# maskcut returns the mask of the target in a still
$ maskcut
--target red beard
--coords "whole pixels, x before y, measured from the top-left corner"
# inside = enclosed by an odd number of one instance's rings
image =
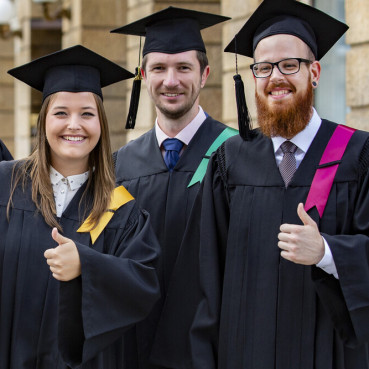
[[[309,80],[307,89],[304,93],[296,94],[293,102],[288,104],[283,103],[279,104],[275,104],[272,108],[267,105],[266,98],[261,97],[255,92],[256,103],[260,128],[263,134],[269,137],[280,136],[286,138],[292,138],[306,127],[310,119],[312,113],[313,97],[313,89]],[[282,85],[278,85],[274,84],[267,87],[271,89],[275,87],[285,87]],[[292,94],[296,91],[295,87],[288,84],[288,88],[292,89]]]

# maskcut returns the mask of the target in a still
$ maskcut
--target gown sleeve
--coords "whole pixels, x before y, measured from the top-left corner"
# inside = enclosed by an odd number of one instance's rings
[[[315,268],[313,272],[317,291],[331,317],[340,336],[349,347],[355,347],[369,341],[369,174],[368,170],[369,162],[369,141],[367,141],[360,155],[362,169],[359,175],[358,187],[352,219],[349,226],[349,231],[339,235],[322,234],[330,246],[340,280],[334,280],[333,277]]]
[[[59,304],[59,316],[58,329],[59,349],[64,360],[70,367],[74,368],[92,358],[123,335],[124,331],[134,324],[146,317],[159,297],[159,284],[155,268],[155,263],[159,253],[159,245],[150,224],[149,215],[143,211],[139,211],[134,205],[125,227],[115,230],[114,237],[106,237],[107,229],[100,237],[105,236],[109,243],[113,240],[111,244],[103,246],[109,248],[109,253],[103,253],[85,245],[76,242],[81,262],[81,276],[71,281],[60,283]],[[133,201],[120,208],[112,219],[119,216],[119,212],[125,211],[132,206]]]
[[[217,169],[217,158],[213,156],[209,163],[208,170],[195,201],[182,243],[166,300],[156,334],[151,357],[152,362],[158,365],[175,369],[213,369],[217,367],[218,328],[221,296],[223,252],[222,248],[226,241],[228,229],[228,199],[222,178]]]
[[[0,160],[7,160],[5,161],[13,160],[13,158],[7,147],[5,145],[1,139],[0,142]]]

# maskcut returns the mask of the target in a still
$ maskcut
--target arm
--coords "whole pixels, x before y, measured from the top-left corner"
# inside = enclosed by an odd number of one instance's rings
[[[369,340],[369,210],[369,176],[367,171],[361,184],[355,203],[352,220],[350,226],[350,234],[336,235],[322,234],[330,246],[340,280],[340,285],[342,292],[352,323],[355,334],[353,344],[362,342]]]
[[[74,367],[92,358],[116,340],[121,337],[126,329],[146,317],[159,296],[159,285],[154,265],[158,254],[159,246],[150,225],[148,213],[140,212],[135,207],[124,229],[115,230],[114,245],[107,245],[112,252],[111,254],[104,254],[95,250],[91,247],[76,243],[81,265],[81,275],[77,278],[61,283],[59,301],[59,348],[64,359],[68,365]],[[106,236],[105,231],[100,237]]]
[[[338,198],[342,210],[350,209],[348,215],[345,211],[340,215],[337,204],[337,217],[341,223],[340,229],[337,230],[343,234],[321,234],[329,245],[340,281],[334,280],[333,276],[326,273],[318,268],[312,267],[312,275],[318,296],[329,314],[340,336],[348,346],[354,347],[369,340],[369,230],[369,199],[368,156],[365,152],[366,144],[360,156],[362,162],[358,183],[350,184],[351,190],[346,192],[342,190],[342,195]],[[316,263],[317,257],[304,264],[312,265]],[[280,246],[289,253],[284,244]],[[279,239],[286,243],[284,236]],[[295,262],[302,261],[295,258]],[[305,226],[292,226],[296,228]]]
[[[191,349],[194,362],[194,368],[199,369],[207,368],[212,369],[218,366],[219,327],[222,293],[223,278],[226,248],[228,236],[229,218],[229,205],[228,190],[226,189],[225,164],[221,158],[225,155],[216,155],[210,163],[212,174],[209,170],[204,184],[200,228],[199,270],[200,278],[200,284],[202,291],[202,298],[198,306],[190,332],[191,342]],[[220,152],[225,148],[221,145]]]

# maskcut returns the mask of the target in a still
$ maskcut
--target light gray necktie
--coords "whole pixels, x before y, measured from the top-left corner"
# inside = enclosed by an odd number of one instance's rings
[[[295,153],[297,149],[296,145],[289,141],[286,141],[281,144],[281,148],[283,153],[283,157],[281,162],[279,166],[279,170],[284,181],[285,185],[285,187],[287,187],[291,180],[296,170],[296,162]]]

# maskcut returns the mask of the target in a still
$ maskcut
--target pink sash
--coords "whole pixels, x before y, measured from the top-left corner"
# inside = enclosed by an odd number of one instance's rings
[[[352,135],[355,131],[355,129],[342,125],[338,125],[335,130],[327,145],[320,161],[319,166],[315,173],[305,205],[305,210],[307,211],[316,205],[320,217],[322,217],[337,170],[348,143]]]

